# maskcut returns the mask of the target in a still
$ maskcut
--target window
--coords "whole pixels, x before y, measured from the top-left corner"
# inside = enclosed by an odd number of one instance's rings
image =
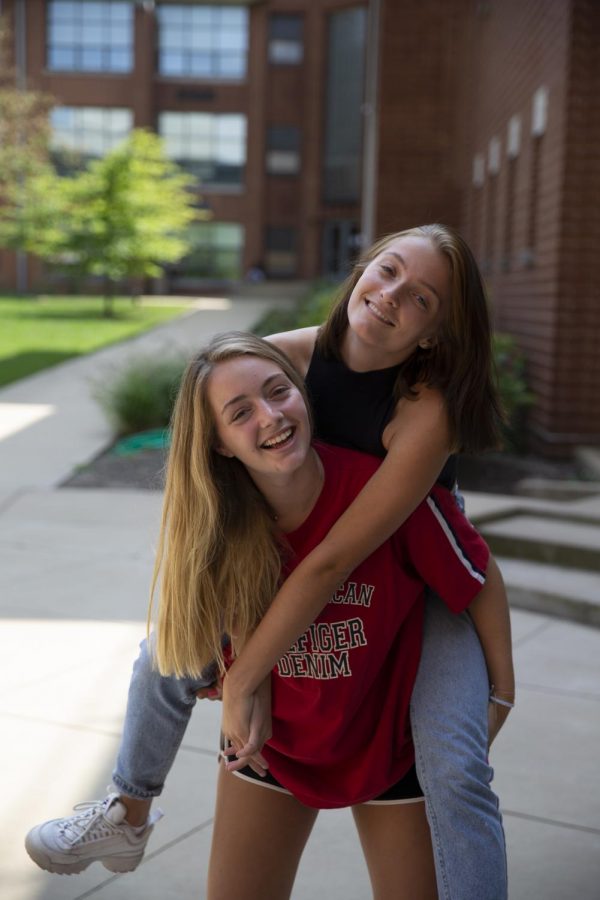
[[[347,277],[361,250],[361,239],[359,222],[351,220],[332,220],[324,223],[322,236],[323,238],[322,245],[323,273],[336,278]]]
[[[517,115],[513,115],[509,121],[507,132],[507,167],[505,185],[503,247],[501,263],[503,272],[510,271],[512,264],[516,199],[517,162],[520,151],[521,139],[521,118]]]
[[[283,125],[271,126],[267,129],[267,140],[266,169],[269,174],[280,175],[296,175],[300,169],[300,128],[293,126]]]
[[[541,165],[543,141],[547,126],[548,114],[549,93],[547,87],[541,87],[534,93],[532,108],[531,133],[531,152],[529,186],[529,193],[527,209],[527,245],[521,257],[526,268],[534,266],[538,240],[539,218],[539,207],[541,180]]]
[[[488,176],[486,188],[485,242],[483,268],[486,273],[493,272],[496,252],[497,232],[498,183],[501,164],[501,143],[499,137],[493,136],[488,145],[487,164]]]
[[[543,135],[532,135],[529,188],[527,210],[526,248],[522,256],[523,263],[527,267],[535,266],[535,253],[537,248],[539,221],[539,206],[541,175],[541,163]]]
[[[513,241],[516,198],[516,177],[517,157],[509,157],[508,162],[505,189],[505,211],[503,241],[503,246],[502,267],[503,271],[509,271],[511,267],[511,256],[513,249]]]
[[[497,209],[498,177],[497,173],[489,173],[486,185],[485,229],[484,242],[484,256],[482,268],[485,274],[492,274],[494,267],[494,261],[496,244]]]
[[[133,66],[134,16],[134,3],[105,0],[101,2],[85,2],[81,0],[50,0],[48,7],[47,30],[47,68],[56,71],[127,73],[131,71]]]
[[[296,242],[297,234],[295,228],[287,227],[268,227],[266,235],[266,249],[265,262],[268,275],[274,277],[290,277],[296,275],[297,265],[297,257]]]
[[[131,110],[123,108],[79,107],[55,107],[50,114],[51,137],[50,146],[52,154],[59,171],[65,172],[85,165],[91,159],[101,157],[127,137],[133,125],[133,115]]]
[[[362,131],[363,127],[361,110],[363,101],[366,30],[366,8],[352,8],[331,15],[329,20],[324,155],[322,179],[323,201],[328,204],[355,203],[359,202],[361,187]]]
[[[239,114],[222,114],[165,112],[159,114],[159,133],[164,138],[167,155],[200,180],[204,186],[242,186],[246,156],[246,116]]]
[[[478,258],[482,258],[484,253],[483,246],[484,227],[483,222],[483,198],[485,179],[485,158],[483,153],[476,153],[472,161],[472,186],[469,195],[468,217],[470,240],[471,247]]]
[[[175,277],[181,287],[183,280],[195,280],[209,278],[235,280],[241,277],[242,252],[244,240],[244,227],[237,223],[215,222],[194,223],[190,228],[190,236],[193,246],[191,252],[179,263],[174,271]]]
[[[236,80],[243,79],[246,74],[248,43],[248,10],[242,6],[226,6],[191,4],[165,4],[158,7],[158,70],[161,75],[177,77],[190,77],[198,79],[225,79]]]
[[[300,64],[303,59],[303,19],[302,15],[272,14],[269,20],[269,34],[268,57],[270,63],[281,65],[293,65]]]

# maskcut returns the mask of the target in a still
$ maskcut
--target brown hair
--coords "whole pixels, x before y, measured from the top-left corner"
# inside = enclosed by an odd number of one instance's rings
[[[342,285],[337,299],[327,320],[319,331],[318,346],[324,354],[340,358],[341,340],[348,326],[348,303],[353,290],[368,265],[399,238],[410,237],[427,238],[449,261],[451,272],[451,297],[433,346],[427,349],[417,347],[410,357],[401,365],[395,389],[397,398],[404,397],[415,398],[415,385],[422,384],[437,388],[445,398],[454,450],[476,452],[499,445],[503,415],[497,389],[492,349],[491,326],[484,284],[473,254],[466,242],[453,228],[439,224],[429,224],[388,235],[375,242],[358,260],[351,274]]]

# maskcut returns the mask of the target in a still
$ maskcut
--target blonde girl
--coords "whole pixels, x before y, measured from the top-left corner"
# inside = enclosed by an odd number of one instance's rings
[[[422,794],[414,770],[414,752],[407,732],[408,706],[419,659],[425,576],[455,613],[476,604],[484,621],[507,611],[502,583],[485,547],[446,490],[437,487],[426,503],[420,504],[400,531],[380,547],[351,574],[306,633],[279,662],[273,677],[273,734],[264,749],[262,780],[248,767],[233,774],[221,766],[208,884],[209,899],[282,900],[289,897],[299,859],[319,808],[352,805],[377,900],[432,900],[436,895],[435,872]],[[267,609],[280,576],[281,556],[287,574],[350,503],[379,465],[373,457],[321,444],[313,448],[305,395],[295,370],[275,348],[249,335],[220,335],[191,363],[184,377],[173,421],[173,439],[166,486],[162,535],[156,572],[162,572],[156,653],[162,672],[199,673],[216,656],[224,672],[226,659],[237,656]],[[233,638],[225,656],[220,642],[224,627]],[[483,635],[485,650],[492,658],[496,649]]]

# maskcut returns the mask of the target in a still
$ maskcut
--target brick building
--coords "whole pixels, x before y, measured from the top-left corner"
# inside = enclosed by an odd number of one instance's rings
[[[531,422],[536,443],[547,452],[563,453],[576,444],[600,444],[600,369],[597,344],[600,336],[600,222],[600,5],[594,0],[530,0],[526,3],[481,4],[482,14],[471,21],[461,102],[462,122],[472,122],[470,135],[464,127],[465,140],[459,179],[464,187],[459,218],[466,237],[473,242],[484,267],[495,309],[498,328],[516,335],[527,356],[529,377],[537,400]]]
[[[169,154],[199,176],[212,221],[195,226],[196,250],[167,276],[168,290],[191,290],[205,278],[238,277],[255,264],[272,277],[306,277],[343,273],[361,241],[423,221],[441,220],[458,226],[472,244],[488,280],[497,326],[515,335],[527,354],[530,382],[537,399],[532,421],[536,449],[559,455],[582,443],[600,444],[600,368],[595,344],[600,338],[600,253],[600,157],[600,4],[592,0],[238,0],[205,3],[32,0],[1,0],[0,9],[12,15],[20,80],[56,96],[52,120],[53,150],[60,165],[103,153],[134,127],[152,127],[164,136]],[[35,283],[41,270],[3,255],[0,279],[3,287]]]

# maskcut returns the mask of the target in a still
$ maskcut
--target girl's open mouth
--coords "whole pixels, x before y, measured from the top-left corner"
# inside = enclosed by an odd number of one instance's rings
[[[269,450],[282,448],[288,444],[292,439],[295,432],[295,428],[289,427],[261,444],[261,448]]]
[[[393,327],[394,323],[390,320],[386,318],[376,305],[371,302],[370,300],[366,299],[365,303],[372,315],[384,324]]]

